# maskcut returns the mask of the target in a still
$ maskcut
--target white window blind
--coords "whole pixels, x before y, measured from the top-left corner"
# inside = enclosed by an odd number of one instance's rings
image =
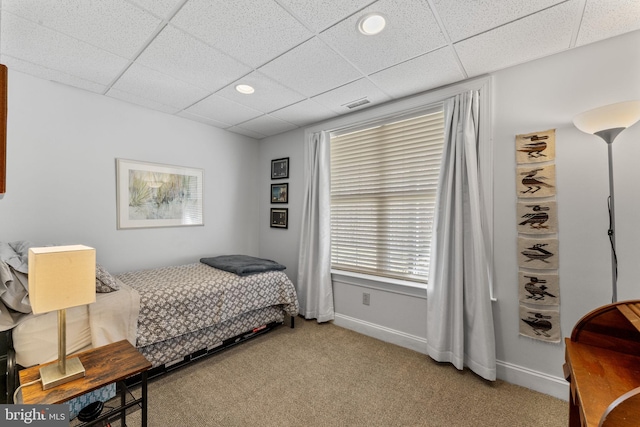
[[[437,186],[443,148],[444,130],[443,111],[439,111],[337,136],[331,137],[331,262],[334,269],[426,283],[428,275],[433,219]]]

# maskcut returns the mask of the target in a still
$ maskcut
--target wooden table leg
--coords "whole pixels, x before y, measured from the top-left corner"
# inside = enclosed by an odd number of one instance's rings
[[[574,400],[573,393],[570,392],[569,401],[569,427],[581,427],[582,425],[580,414],[580,409],[578,404]]]

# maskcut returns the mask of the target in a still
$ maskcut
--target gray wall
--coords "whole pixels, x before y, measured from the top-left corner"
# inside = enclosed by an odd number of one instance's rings
[[[569,387],[563,377],[564,345],[535,341],[518,335],[516,196],[515,135],[556,128],[556,159],[559,220],[561,309],[562,336],[569,336],[574,324],[587,312],[610,301],[610,255],[606,231],[608,225],[606,207],[608,192],[606,144],[596,137],[581,133],[572,124],[572,118],[580,112],[622,100],[640,99],[640,58],[637,47],[640,43],[639,31],[500,71],[492,75],[493,94],[492,129],[493,141],[495,293],[494,311],[499,378],[566,399]],[[426,342],[426,294],[418,290],[377,284],[350,278],[333,282],[337,324],[423,352]],[[619,299],[640,298],[640,288],[636,279],[640,276],[640,230],[635,220],[640,209],[639,187],[640,171],[636,164],[640,153],[640,124],[619,135],[614,145],[616,193],[616,212],[619,266]],[[261,161],[264,165],[270,155],[286,156],[292,153],[301,153],[303,135],[300,130],[261,140]],[[261,223],[260,253],[265,255],[286,242],[291,252],[298,245],[299,227],[295,226],[297,219],[293,217],[287,235],[264,232],[265,223]],[[371,306],[362,305],[362,292],[371,293]],[[292,203],[300,203],[297,190],[292,196]],[[267,215],[268,206],[261,204],[262,215]]]
[[[304,132],[301,128],[281,135],[270,138],[268,143],[260,142],[260,162],[259,175],[261,180],[259,189],[260,213],[259,221],[260,227],[259,253],[264,257],[275,260],[287,266],[286,273],[293,283],[297,283],[299,238],[304,186],[303,147]],[[270,204],[270,187],[272,183],[289,183],[289,204]],[[289,179],[271,180],[270,175],[271,160],[289,157]],[[288,229],[270,228],[270,208],[287,208],[289,217]]]
[[[199,257],[229,253],[258,254],[258,179],[259,143],[255,140],[188,120],[139,107],[117,100],[31,77],[10,70],[7,157],[7,193],[0,200],[0,237],[1,241],[30,240],[39,244],[85,244],[97,248],[97,260],[114,273],[136,269],[198,261]],[[115,158],[122,158],[204,169],[204,226],[116,230]]]

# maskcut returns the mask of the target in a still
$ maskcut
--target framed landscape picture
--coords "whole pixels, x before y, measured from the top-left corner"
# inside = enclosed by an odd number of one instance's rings
[[[271,161],[271,179],[284,179],[289,177],[289,158],[275,159]]]
[[[270,215],[270,227],[273,228],[284,228],[284,229],[288,228],[288,208],[271,208]]]
[[[271,203],[288,203],[288,183],[284,183],[282,184],[271,184]]]
[[[117,187],[117,229],[136,228],[182,226],[194,226],[203,225],[203,170],[192,168],[143,162],[123,159],[117,159],[116,169]]]

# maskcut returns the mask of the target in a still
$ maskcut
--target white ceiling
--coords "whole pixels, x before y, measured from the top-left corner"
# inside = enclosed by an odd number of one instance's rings
[[[640,29],[640,0],[216,0],[0,0],[0,62],[12,69],[260,139],[353,111],[344,105],[365,98],[370,102],[355,109],[360,109]],[[381,12],[387,19],[387,29],[377,36],[364,36],[356,30],[358,18],[370,12]],[[240,83],[250,84],[256,88],[254,95],[242,95],[233,88]]]

